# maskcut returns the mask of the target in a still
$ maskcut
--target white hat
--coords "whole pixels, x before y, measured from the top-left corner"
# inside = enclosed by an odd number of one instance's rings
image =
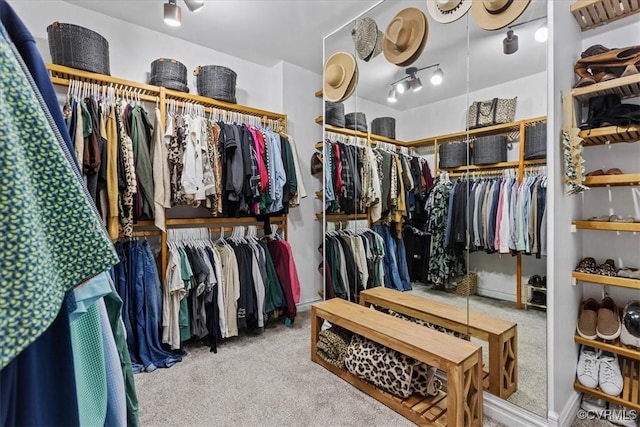
[[[471,7],[472,3],[472,0],[427,0],[427,9],[431,17],[436,21],[442,23],[450,23],[455,21],[465,15]]]

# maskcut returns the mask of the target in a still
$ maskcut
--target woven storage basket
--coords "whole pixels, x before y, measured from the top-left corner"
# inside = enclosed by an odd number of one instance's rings
[[[500,135],[494,135],[490,136],[478,137],[473,144],[473,165],[484,165],[502,162],[506,162],[507,158],[507,140],[506,136]]]
[[[540,122],[525,128],[525,136],[524,159],[528,160],[546,158],[546,134],[547,128],[545,122]]]
[[[351,129],[363,132],[367,132],[368,130],[367,121],[365,113],[361,112],[353,112],[345,115],[345,128]]]
[[[197,89],[199,95],[222,101],[232,103],[236,103],[236,82],[237,74],[229,68],[217,65],[207,65],[203,66],[199,66],[195,69],[194,74],[197,78]]]
[[[106,75],[110,75],[109,54],[109,45],[107,40],[99,34],[91,30],[74,24],[60,23],[56,21],[47,27],[48,43],[53,63],[92,72]]]
[[[459,295],[465,295],[465,296],[477,294],[478,286],[477,274],[474,272],[469,272],[467,275],[458,277],[452,280],[458,284],[454,287],[446,287],[447,292]]]
[[[443,144],[438,146],[439,168],[453,168],[466,165],[467,161],[467,152],[468,144],[461,142],[451,143]]]
[[[325,120],[326,124],[338,127],[345,128],[345,122],[344,103],[336,103],[329,101],[325,101]]]
[[[174,59],[160,58],[151,63],[150,84],[155,85],[161,82],[167,82],[171,81],[181,83],[187,86],[187,69],[185,65]]]
[[[189,89],[187,85],[180,82],[172,81],[159,81],[150,83],[156,86],[166,87],[165,88],[182,92],[189,93]]]
[[[391,117],[381,117],[373,119],[371,126],[371,133],[382,136],[392,139],[395,139],[395,130],[396,122],[395,118]]]

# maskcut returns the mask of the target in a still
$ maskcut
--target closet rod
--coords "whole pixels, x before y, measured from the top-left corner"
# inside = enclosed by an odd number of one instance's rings
[[[204,225],[209,224],[253,224],[262,223],[262,220],[255,218],[257,217],[221,218],[214,218],[176,218],[166,219],[165,224],[167,227],[181,226]],[[282,225],[287,223],[287,218],[283,216],[279,216],[275,217],[270,217],[270,223],[275,224]]]

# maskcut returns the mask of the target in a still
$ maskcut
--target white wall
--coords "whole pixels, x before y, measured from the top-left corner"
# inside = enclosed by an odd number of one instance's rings
[[[46,28],[54,21],[76,24],[94,30],[107,39],[109,46],[111,75],[139,82],[146,82],[152,60],[162,57],[175,58],[187,66],[190,92],[197,93],[193,70],[199,65],[222,65],[233,69],[237,74],[237,84],[236,95],[238,103],[267,110],[280,111],[281,89],[277,84],[277,75],[278,71],[173,37],[169,26],[165,34],[151,30],[61,1],[54,0],[40,1],[21,1],[11,0],[9,2],[35,37],[42,55],[46,62],[50,62]]]
[[[283,95],[283,108],[288,114],[289,133],[294,136],[299,158],[301,170],[307,192],[307,197],[302,199],[299,207],[290,210],[289,219],[289,240],[293,248],[301,285],[301,304],[315,301],[320,299],[318,292],[322,289],[322,276],[317,270],[317,266],[322,260],[322,255],[316,250],[322,241],[322,222],[315,219],[315,212],[321,212],[321,201],[315,198],[314,192],[322,189],[322,180],[310,174],[310,158],[315,151],[314,144],[322,139],[322,127],[315,123],[314,119],[323,113],[322,99],[314,97],[314,92],[318,90],[321,86],[322,79],[320,75],[288,63],[283,63],[284,88]]]

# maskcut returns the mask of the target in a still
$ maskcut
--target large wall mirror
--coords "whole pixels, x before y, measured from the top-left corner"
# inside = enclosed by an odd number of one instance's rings
[[[502,398],[542,418],[547,418],[546,303],[546,92],[547,82],[546,1],[421,1],[382,1],[355,19],[336,24],[336,31],[325,37],[324,116],[325,298],[340,297],[357,302],[360,289],[379,285],[425,298],[433,311],[444,310],[450,318],[446,332],[482,345],[486,393]],[[374,186],[367,172],[374,166],[380,175],[380,189]],[[364,261],[358,258],[357,236],[364,244]],[[385,249],[384,257],[377,256],[378,243]]]

